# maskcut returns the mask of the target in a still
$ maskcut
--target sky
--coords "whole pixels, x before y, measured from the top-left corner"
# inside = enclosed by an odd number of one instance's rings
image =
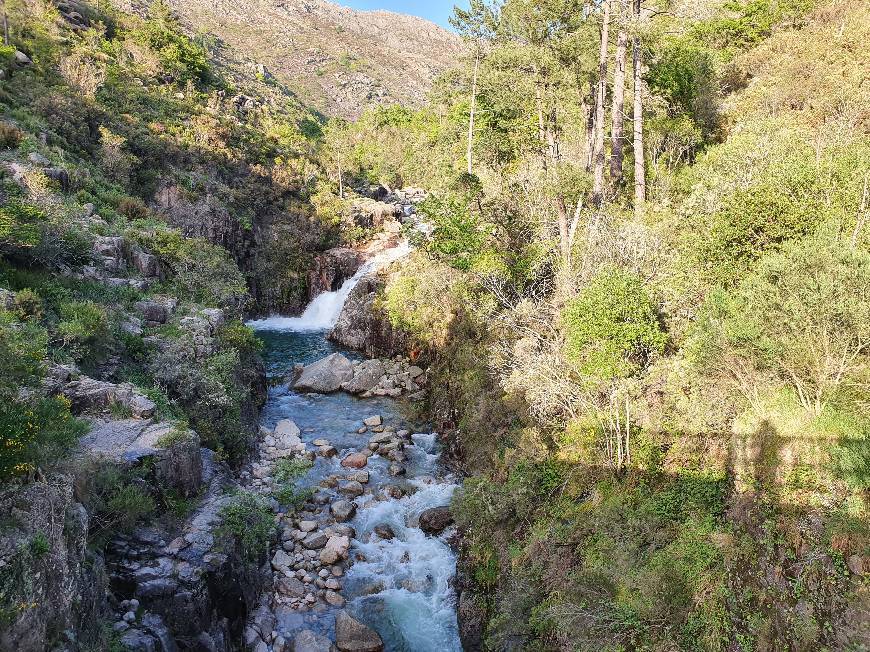
[[[463,0],[425,0],[421,1],[405,0],[333,0],[340,4],[357,9],[372,10],[379,9],[420,16],[449,29],[448,17],[452,14],[454,5],[467,6],[467,2]]]

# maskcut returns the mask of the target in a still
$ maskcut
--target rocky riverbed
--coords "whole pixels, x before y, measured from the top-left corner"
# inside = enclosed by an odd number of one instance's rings
[[[241,475],[242,484],[271,501],[279,531],[279,543],[270,560],[272,579],[244,633],[245,643],[257,652],[300,650],[461,650],[457,631],[454,592],[455,556],[449,544],[453,531],[448,504],[456,484],[440,463],[438,434],[406,418],[395,396],[417,397],[427,374],[405,360],[361,361],[333,350],[322,333],[271,332],[265,333],[267,370],[274,382],[264,411],[257,459]]]

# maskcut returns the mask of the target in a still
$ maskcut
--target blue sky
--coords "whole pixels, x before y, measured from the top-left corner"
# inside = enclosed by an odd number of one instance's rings
[[[452,14],[454,5],[467,6],[467,2],[463,0],[427,0],[415,2],[410,0],[332,0],[341,4],[358,9],[370,10],[381,9],[419,16],[430,20],[449,29],[448,17]]]

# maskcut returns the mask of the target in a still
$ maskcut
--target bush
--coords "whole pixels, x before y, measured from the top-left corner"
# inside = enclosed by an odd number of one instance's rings
[[[130,530],[138,523],[154,513],[157,504],[150,493],[148,483],[145,479],[149,469],[126,470],[114,464],[96,460],[85,462],[86,467],[77,473],[77,479],[79,483],[78,492],[82,496],[92,520],[92,526],[88,536],[99,545],[103,544],[116,533]]]
[[[706,304],[692,351],[696,360],[712,373],[731,380],[746,381],[746,363],[757,371],[793,388],[805,408],[819,415],[830,400],[861,400],[859,387],[865,382],[868,359],[867,342],[870,337],[870,304],[857,298],[870,294],[870,254],[835,237],[821,235],[786,247],[782,252],[764,258],[756,272],[742,282],[734,293],[715,292]]]
[[[22,133],[17,127],[5,122],[0,122],[0,149],[16,149],[20,143],[23,137]]]
[[[183,34],[167,3],[160,0],[151,4],[147,20],[138,28],[130,33],[130,37],[138,43],[147,46],[159,59],[164,72],[177,82],[183,83],[189,80],[198,81],[207,81],[210,76],[210,69],[206,50]]]
[[[140,199],[132,197],[124,197],[119,202],[116,210],[121,215],[125,215],[129,220],[146,219],[149,213],[147,207]]]
[[[15,311],[20,319],[38,321],[42,319],[43,315],[43,305],[42,298],[33,290],[29,288],[24,288],[16,293],[14,304]]]
[[[630,376],[645,367],[653,354],[663,352],[667,339],[659,324],[656,308],[645,289],[642,280],[634,274],[612,267],[598,273],[577,297],[566,304],[561,316],[568,356],[577,363],[584,376],[596,379],[606,379]]]
[[[41,244],[46,221],[45,213],[37,207],[17,200],[13,200],[0,207],[0,248],[25,249],[30,249]]]
[[[268,551],[269,544],[275,532],[275,521],[271,510],[265,500],[255,494],[244,491],[238,491],[220,511],[221,524],[217,530],[221,535],[231,539],[235,548],[244,559],[252,562],[263,558]]]
[[[106,350],[110,342],[110,332],[107,312],[104,307],[91,301],[75,301],[62,304],[59,309],[59,313],[61,320],[56,329],[61,341],[61,347],[70,353],[75,360],[91,363],[99,359]]]
[[[47,337],[45,331],[32,323],[19,324],[7,313],[0,311],[0,481],[31,472],[41,465],[59,460],[71,449],[86,430],[85,424],[73,418],[69,410],[69,402],[62,398],[43,398],[36,392],[21,391],[37,388],[44,374]]]
[[[198,238],[185,238],[176,231],[165,229],[148,234],[139,233],[135,235],[143,246],[160,258],[162,268],[173,272],[168,288],[177,296],[183,296],[190,301],[241,311],[249,301],[246,280],[236,264],[225,249]]]
[[[313,462],[305,458],[285,459],[277,461],[274,477],[277,481],[283,483],[295,481],[306,474],[313,466]]]

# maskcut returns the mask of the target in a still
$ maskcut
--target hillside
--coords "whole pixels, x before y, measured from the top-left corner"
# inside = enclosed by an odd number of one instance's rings
[[[260,64],[297,94],[303,102],[329,115],[356,119],[368,106],[397,103],[420,106],[435,77],[449,67],[460,50],[461,42],[458,36],[424,19],[383,11],[358,11],[323,0],[256,0],[244,3],[227,0],[172,0],[170,4],[196,32],[213,34],[223,43],[222,51],[232,58],[248,59]],[[134,8],[140,3],[122,3]]]

